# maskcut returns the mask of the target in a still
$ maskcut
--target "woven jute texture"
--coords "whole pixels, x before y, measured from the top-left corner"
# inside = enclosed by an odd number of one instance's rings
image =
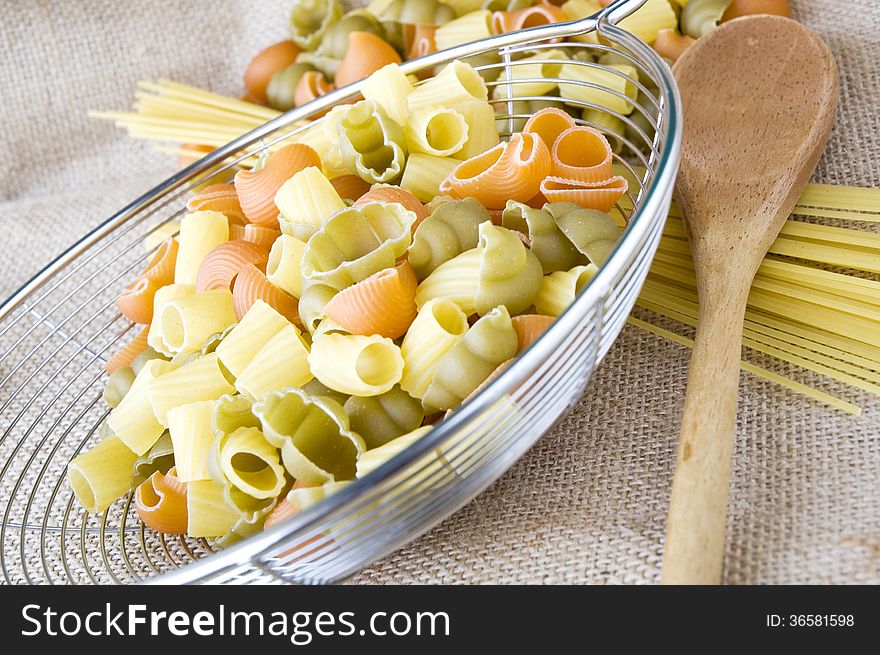
[[[289,1],[215,0],[183,3],[172,0],[145,0],[134,5],[107,0],[60,2],[6,2],[0,29],[0,103],[0,232],[5,240],[0,268],[0,296],[5,297],[71,243],[114,211],[174,171],[172,158],[124,137],[113,125],[86,118],[87,109],[124,109],[131,105],[136,80],[165,77],[231,94],[241,93],[240,75],[254,51],[285,36]],[[598,371],[578,407],[493,486],[451,518],[395,554],[355,576],[354,581],[381,583],[648,583],[658,581],[675,445],[690,351],[628,325]],[[865,414],[853,419],[749,374],[742,374],[724,573],[726,583],[880,583],[880,402],[869,394],[828,383],[821,387],[861,405]],[[880,5],[874,0],[803,0],[795,3],[795,16],[825,38],[839,63],[842,85],[841,107],[833,135],[815,180],[880,187]],[[824,384],[800,370],[745,351],[747,359],[801,381]]]

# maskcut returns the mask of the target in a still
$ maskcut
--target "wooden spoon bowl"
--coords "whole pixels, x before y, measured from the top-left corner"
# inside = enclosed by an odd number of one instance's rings
[[[721,574],[726,510],[735,422],[743,321],[749,291],[757,269],[803,191],[825,147],[834,120],[838,95],[837,69],[828,48],[818,36],[795,21],[776,16],[747,16],[723,24],[690,47],[673,68],[681,91],[684,117],[681,165],[675,193],[684,216],[694,263],[700,304],[698,327],[691,361],[672,492],[662,574],[663,583],[719,583]]]

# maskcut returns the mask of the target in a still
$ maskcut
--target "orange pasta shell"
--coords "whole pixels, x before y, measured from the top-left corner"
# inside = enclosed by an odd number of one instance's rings
[[[151,322],[153,314],[153,301],[156,292],[162,285],[147,277],[140,277],[118,297],[116,302],[119,310],[123,316],[133,323],[147,324]]]
[[[459,164],[440,185],[441,192],[448,193],[455,198],[473,197],[490,209],[503,209],[508,200],[527,201],[536,195],[540,189],[542,179],[550,173],[550,152],[540,137],[530,133],[521,133],[483,153]]]
[[[323,73],[316,71],[308,71],[302,75],[294,90],[294,102],[296,106],[300,106],[326,94],[335,89],[335,86],[327,80]]]
[[[137,488],[135,495],[135,508],[142,522],[148,527],[158,532],[168,534],[185,534],[187,529],[187,511],[186,484],[180,481],[176,474],[176,468],[172,467],[165,475],[157,471]]]
[[[511,320],[518,339],[518,353],[522,351],[539,338],[554,321],[554,317],[536,314],[513,316]]]
[[[281,234],[280,230],[251,224],[244,226],[242,238],[257,245],[268,252],[275,241]]]
[[[351,334],[376,335],[396,339],[405,333],[416,317],[417,309],[415,302],[415,295],[418,282],[414,270],[408,262],[404,261],[393,268],[383,270],[341,291],[333,297],[324,309],[325,315]]]
[[[229,240],[241,240],[245,239],[245,225],[237,224],[229,224]]]
[[[105,364],[105,370],[108,374],[112,374],[116,371],[120,369],[131,365],[135,358],[146,349],[148,345],[147,341],[149,332],[149,325],[141,330],[133,340],[124,346],[112,356],[108,360]]]
[[[657,32],[658,33],[652,46],[657,53],[666,58],[675,61],[696,41],[692,37],[680,34],[673,29],[662,29]]]
[[[257,54],[249,64],[244,74],[244,82],[248,97],[261,104],[267,104],[266,90],[273,75],[294,62],[301,50],[292,40],[285,40],[270,46]]]
[[[235,187],[241,207],[248,220],[257,225],[270,226],[277,226],[278,210],[274,202],[275,195],[280,187],[296,173],[310,166],[314,166],[320,169],[322,165],[319,155],[309,146],[302,144],[291,144],[280,149],[270,157],[265,167],[255,172],[239,171],[235,177]]]
[[[545,144],[548,149],[552,149],[557,137],[566,130],[577,126],[574,119],[566,112],[557,108],[550,107],[539,110],[528,119],[523,128],[523,133],[530,133],[538,135]]]
[[[588,127],[573,127],[564,131],[556,138],[551,151],[551,175],[586,182],[596,182],[607,179],[612,176],[612,149],[606,138],[600,132]]]
[[[790,6],[788,0],[733,0],[728,6],[721,18],[721,23],[738,17],[757,14],[770,14],[788,17],[790,16]]]
[[[233,309],[239,321],[257,300],[263,300],[290,321],[301,325],[298,312],[298,303],[297,299],[270,283],[265,274],[252,264],[246,264],[239,272],[233,284]]]
[[[353,201],[356,201],[370,190],[370,184],[358,176],[350,174],[335,177],[331,180],[331,184],[341,198]]]
[[[209,252],[205,257],[198,270],[196,284],[196,293],[202,293],[215,289],[231,289],[236,276],[245,265],[250,264],[264,268],[268,258],[268,251],[249,241],[241,240],[236,240],[222,243]]]
[[[546,2],[534,6],[516,10],[493,13],[491,23],[493,33],[497,34],[510,32],[559,22],[563,22],[567,19],[561,9]]]
[[[159,245],[140,276],[153,280],[159,286],[164,286],[173,283],[178,249],[178,243],[176,239],[172,238],[168,238]]]
[[[618,175],[592,184],[559,177],[547,177],[541,184],[541,191],[549,202],[573,202],[583,207],[597,209],[604,212],[608,212],[626,191],[628,186],[626,179]]]
[[[406,209],[415,213],[417,218],[412,228],[413,232],[416,228],[429,214],[428,210],[424,206],[413,194],[406,190],[396,186],[386,186],[384,187],[375,187],[358,199],[355,204],[361,205],[371,202],[378,202],[397,203],[401,205]]]
[[[187,211],[192,212],[204,210],[210,210],[222,213],[229,218],[230,224],[247,222],[240,204],[235,187],[231,184],[214,184],[207,187],[196,195],[190,198],[187,203]]]
[[[391,45],[379,37],[369,32],[353,31],[348,35],[348,47],[336,72],[334,80],[336,87],[340,88],[363,79],[388,64],[393,63],[401,63],[401,58]]]

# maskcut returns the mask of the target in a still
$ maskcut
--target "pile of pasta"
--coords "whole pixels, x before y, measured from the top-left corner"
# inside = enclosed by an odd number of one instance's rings
[[[365,7],[343,13],[338,0],[294,0],[290,22],[291,38],[266,48],[253,59],[245,73],[246,100],[284,111],[363,78],[389,63],[396,63],[499,34],[592,16],[612,0],[374,0]],[[619,25],[645,40],[670,62],[675,60],[697,39],[720,23],[740,16],[758,13],[789,15],[788,0],[648,0],[643,6]],[[491,69],[482,73],[488,80],[499,73]],[[482,55],[479,63],[493,61],[493,55]],[[579,38],[596,41],[594,34]]]
[[[221,547],[287,518],[362,477],[428,433],[434,424],[469,400],[536,339],[570,305],[613,251],[621,230],[608,212],[626,192],[626,179],[613,174],[611,146],[603,136],[555,107],[536,112],[507,142],[499,138],[484,81],[472,67],[457,61],[417,87],[392,62],[373,74],[363,87],[363,100],[337,108],[254,170],[237,172],[233,184],[214,184],[191,196],[177,234],[162,241],[137,279],[117,298],[119,311],[142,331],[108,361],[105,397],[111,408],[99,444],[70,461],[67,476],[85,510],[98,513],[135,488],[135,507],[144,524],[159,532],[202,537]]]

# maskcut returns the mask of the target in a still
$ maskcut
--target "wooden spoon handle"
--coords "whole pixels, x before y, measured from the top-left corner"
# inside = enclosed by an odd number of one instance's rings
[[[736,417],[743,323],[749,284],[745,283],[745,293],[727,284],[725,289],[701,289],[699,321],[691,361],[677,455],[677,465],[673,481],[661,580],[665,584],[719,584],[721,575],[729,482]]]

